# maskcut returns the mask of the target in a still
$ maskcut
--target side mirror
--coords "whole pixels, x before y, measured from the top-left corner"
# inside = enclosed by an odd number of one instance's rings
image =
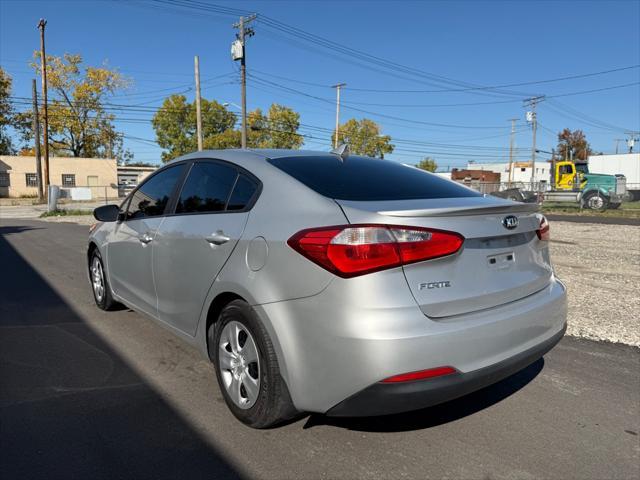
[[[114,222],[118,220],[119,216],[119,210],[120,210],[118,205],[106,205],[94,209],[93,214],[95,218],[99,221],[104,222]]]

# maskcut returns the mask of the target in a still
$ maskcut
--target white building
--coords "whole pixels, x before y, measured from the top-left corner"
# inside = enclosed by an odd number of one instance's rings
[[[470,162],[466,168],[470,170],[485,170],[501,174],[501,182],[505,183],[509,181],[509,163],[476,163]],[[529,162],[514,162],[512,168],[512,175],[511,180],[515,183],[531,183],[531,168]],[[534,182],[549,183],[551,163],[544,161],[537,161],[535,167]]]

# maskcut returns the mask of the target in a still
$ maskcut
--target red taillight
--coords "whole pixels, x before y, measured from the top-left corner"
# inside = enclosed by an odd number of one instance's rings
[[[326,269],[342,277],[351,277],[416,262],[432,259],[452,254],[458,251],[465,239],[457,233],[414,227],[378,225],[346,225],[304,230],[297,233],[288,240],[289,245],[304,256]]]
[[[541,220],[539,229],[535,231],[539,239],[543,241],[549,241],[550,239],[550,229],[549,224],[546,218],[546,217],[543,216]]]
[[[456,370],[452,367],[444,366],[425,370],[406,373],[393,376],[381,381],[381,383],[396,383],[407,382],[426,379],[448,375],[456,373]]]

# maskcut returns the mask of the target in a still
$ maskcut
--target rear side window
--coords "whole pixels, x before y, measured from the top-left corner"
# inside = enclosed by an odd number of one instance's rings
[[[327,197],[341,200],[364,201],[376,201],[468,197],[482,196],[482,195],[455,183],[413,167],[406,166],[393,161],[354,156],[350,156],[342,162],[335,154],[325,156],[301,157],[289,157],[269,159],[270,163],[318,193]]]
[[[166,207],[176,186],[177,181],[181,178],[185,164],[180,164],[166,169],[154,175],[141,186],[133,195],[127,211],[127,219],[135,219],[163,215]]]
[[[222,164],[209,162],[203,162],[194,164],[182,189],[181,195],[176,207],[176,213],[199,213],[223,211],[238,175],[237,170],[230,166]]]
[[[253,198],[257,190],[257,184],[242,173],[238,178],[227,207],[228,210],[244,210]]]

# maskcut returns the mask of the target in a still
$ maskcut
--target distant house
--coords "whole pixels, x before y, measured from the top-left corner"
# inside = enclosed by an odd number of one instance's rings
[[[118,188],[120,192],[120,196],[124,196],[128,193],[159,167],[155,166],[130,166],[125,165],[117,167],[117,172]]]
[[[94,158],[51,157],[49,161],[49,179],[51,185],[56,185],[66,190],[78,189],[83,188],[85,193],[89,194],[94,198],[117,197],[117,183],[118,179],[117,164],[116,159]],[[38,185],[36,159],[34,156],[0,156],[0,197],[36,197],[38,193]]]
[[[500,189],[501,174],[499,173],[488,170],[466,169],[458,169],[454,168],[451,172],[451,179],[457,182],[462,183],[483,193],[489,193]]]

